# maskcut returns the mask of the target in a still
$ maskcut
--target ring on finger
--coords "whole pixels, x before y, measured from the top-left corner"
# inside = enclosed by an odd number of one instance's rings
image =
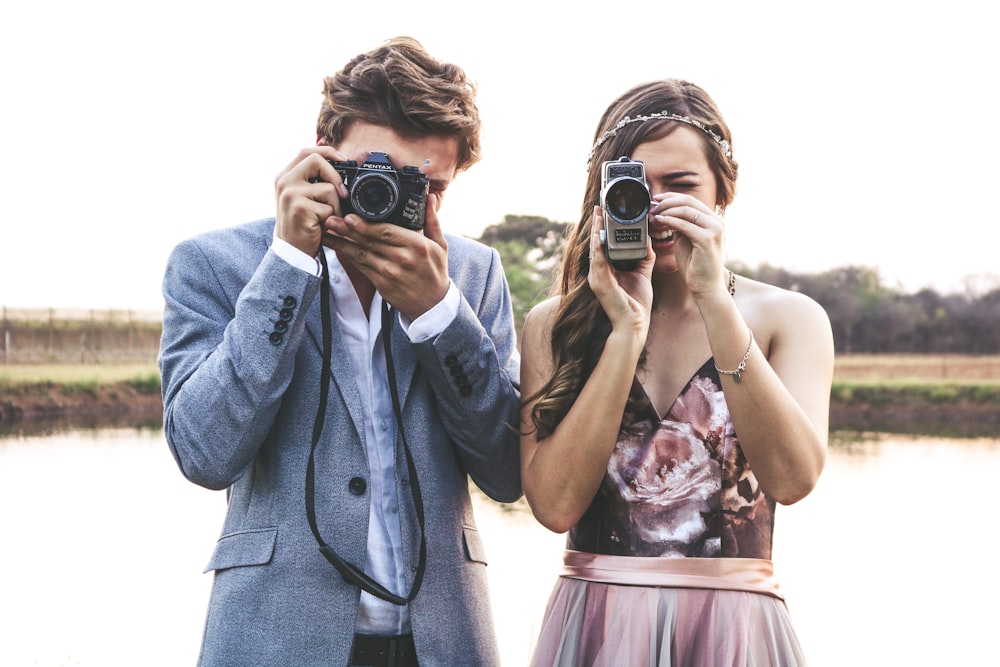
[[[697,224],[697,222],[700,216],[700,211],[696,211],[695,214],[694,219],[693,217],[692,222],[693,224]]]

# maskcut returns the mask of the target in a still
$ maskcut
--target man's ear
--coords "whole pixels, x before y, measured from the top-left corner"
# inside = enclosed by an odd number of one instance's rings
[[[322,135],[317,135],[316,144],[317,145],[328,145],[325,139]]]

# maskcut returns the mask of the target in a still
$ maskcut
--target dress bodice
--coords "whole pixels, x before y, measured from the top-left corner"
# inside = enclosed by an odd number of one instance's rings
[[[567,549],[615,555],[677,557],[725,557],[770,558],[775,502],[763,493],[741,449],[712,359],[695,373],[663,418],[657,415],[650,404],[631,420],[631,428],[623,429],[610,458],[601,488],[585,515],[568,534]]]

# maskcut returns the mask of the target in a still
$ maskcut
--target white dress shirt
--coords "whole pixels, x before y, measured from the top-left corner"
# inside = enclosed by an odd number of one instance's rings
[[[395,448],[397,429],[388,382],[386,362],[381,336],[381,295],[376,292],[366,315],[360,300],[335,251],[324,247],[329,271],[333,316],[337,317],[343,332],[343,344],[352,364],[361,397],[364,416],[364,438],[370,473],[368,488],[371,500],[365,572],[395,594],[405,597],[409,592],[406,585],[396,481]],[[409,607],[392,604],[362,591],[356,632],[371,634],[410,634]],[[461,297],[453,282],[444,299],[432,309],[412,322],[400,316],[400,323],[412,342],[420,342],[443,331],[457,314]],[[318,261],[275,236],[272,248],[278,256],[300,269],[319,275]]]

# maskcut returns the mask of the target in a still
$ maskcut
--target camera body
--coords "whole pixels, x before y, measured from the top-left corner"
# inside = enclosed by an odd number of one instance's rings
[[[429,179],[420,172],[420,167],[406,166],[398,171],[391,163],[387,153],[372,151],[369,157],[359,166],[356,161],[330,161],[340,175],[349,193],[348,198],[341,198],[341,214],[345,216],[353,212],[368,222],[386,222],[413,230],[419,230],[424,227],[429,189]]]
[[[651,195],[646,182],[643,162],[631,160],[628,156],[623,156],[617,160],[604,162],[601,168],[601,184],[600,203],[604,216],[604,226],[601,232],[601,240],[608,260],[616,269],[633,270],[638,262],[647,257],[648,215],[650,209]]]

